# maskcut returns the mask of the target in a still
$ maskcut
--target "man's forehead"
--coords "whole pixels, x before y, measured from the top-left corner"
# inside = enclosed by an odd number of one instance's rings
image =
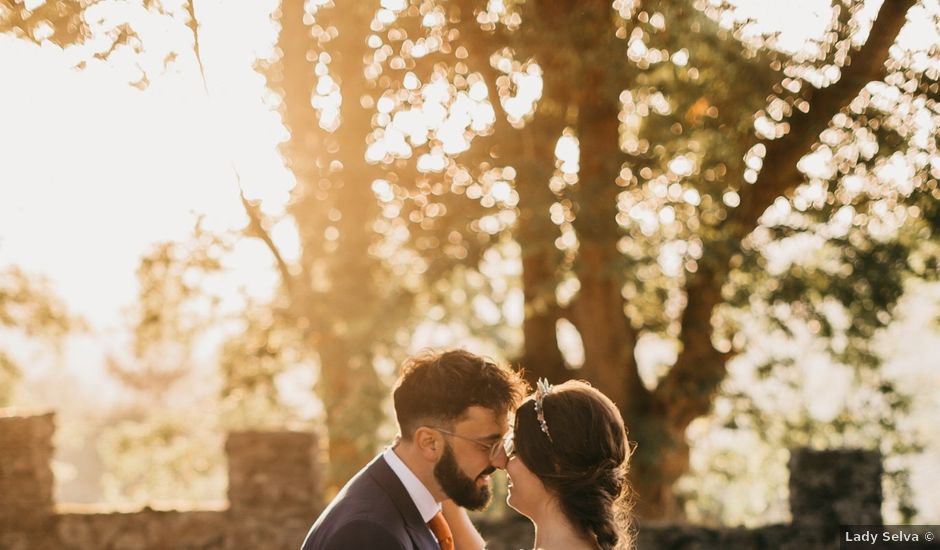
[[[481,406],[474,405],[467,408],[464,412],[457,420],[456,424],[463,427],[487,431],[495,430],[501,433],[505,430],[508,425],[508,415],[504,412],[498,412],[492,409]]]

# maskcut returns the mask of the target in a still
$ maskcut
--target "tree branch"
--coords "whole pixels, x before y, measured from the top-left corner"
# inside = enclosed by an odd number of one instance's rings
[[[687,303],[681,323],[681,334],[683,345],[676,362],[655,390],[655,397],[659,402],[668,403],[668,424],[681,432],[695,418],[707,414],[720,384],[726,375],[726,364],[732,355],[716,350],[711,341],[713,330],[711,320],[715,307],[722,303],[721,289],[725,278],[726,268],[713,268],[709,266],[726,266],[728,261],[722,260],[702,265],[696,273],[690,274],[686,287]]]
[[[753,185],[744,187],[741,191],[741,205],[729,217],[727,222],[734,236],[742,238],[753,230],[759,218],[775,199],[794,189],[803,179],[797,165],[800,158],[809,152],[833,117],[850,103],[869,82],[883,79],[887,72],[885,65],[891,47],[905,22],[907,11],[917,0],[894,0],[884,2],[872,26],[867,43],[851,57],[842,69],[842,75],[839,81],[825,88],[813,91],[809,99],[810,107],[807,112],[797,111],[789,118],[790,132],[782,138],[765,142],[766,152],[763,162],[764,168]]]
[[[234,159],[230,158],[230,167],[239,191],[241,201],[249,220],[247,233],[261,239],[271,252],[274,257],[284,284],[290,296],[294,295],[294,279],[287,264],[263,223],[263,216],[257,204],[250,201],[246,198],[241,182],[240,174],[235,163]],[[193,51],[198,65],[202,86],[207,98],[211,100],[211,95],[208,84],[205,67],[201,52],[201,45],[199,27],[199,22],[196,16],[194,0],[188,0],[184,6],[189,18],[187,25],[191,30],[193,38]]]
[[[206,96],[210,97],[204,63],[201,53],[201,48],[199,28],[199,23],[195,13],[194,0],[188,0],[184,6],[189,17],[187,25],[190,29],[194,40],[193,47],[194,53],[198,66],[201,78],[201,82]]]
[[[240,196],[242,204],[249,218],[249,223],[246,229],[247,233],[260,239],[268,247],[275,259],[283,281],[290,295],[293,296],[294,282],[294,277],[291,275],[289,267],[270,235],[263,225],[263,216],[257,203],[251,201],[247,199],[243,191],[241,191]]]
[[[856,63],[849,63],[843,68],[842,77],[838,82],[811,95],[809,112],[798,111],[789,119],[790,133],[779,139],[766,142],[764,167],[755,183],[741,190],[742,205],[729,216],[727,224],[731,231],[730,237],[741,239],[753,230],[759,218],[775,199],[794,189],[803,179],[796,164],[819,139],[819,135],[837,113],[848,105],[869,82],[883,78],[886,73],[885,63],[890,48],[904,24],[907,11],[917,0],[899,0],[884,3],[872,27],[869,40],[854,56]],[[710,248],[704,254],[699,271],[690,275],[686,290],[688,302],[682,319],[683,348],[676,363],[657,388],[656,399],[670,403],[669,423],[673,428],[683,430],[694,418],[708,413],[713,398],[726,374],[726,365],[732,354],[719,352],[711,343],[712,330],[711,319],[715,307],[722,303],[721,288],[726,278],[732,248]]]

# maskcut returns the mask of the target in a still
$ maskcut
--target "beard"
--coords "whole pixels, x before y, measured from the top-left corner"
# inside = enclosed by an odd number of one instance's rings
[[[470,510],[481,510],[489,504],[491,497],[491,491],[488,483],[482,487],[477,486],[477,479],[493,472],[495,468],[491,467],[482,472],[474,479],[467,476],[461,471],[457,463],[455,454],[449,444],[445,444],[444,454],[435,466],[434,471],[435,478],[448,497],[460,506]]]

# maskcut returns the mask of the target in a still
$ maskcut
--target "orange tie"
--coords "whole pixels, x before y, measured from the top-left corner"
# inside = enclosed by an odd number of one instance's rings
[[[442,512],[438,512],[427,524],[431,531],[437,539],[441,550],[455,550],[455,547],[452,534],[448,524]]]

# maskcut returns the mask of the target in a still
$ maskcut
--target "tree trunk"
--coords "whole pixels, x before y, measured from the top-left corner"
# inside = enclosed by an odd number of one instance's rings
[[[679,519],[682,515],[673,491],[674,482],[688,470],[689,458],[689,447],[686,440],[684,430],[678,431],[671,429],[666,419],[667,404],[657,400],[647,399],[647,406],[644,410],[628,413],[624,416],[629,438],[637,445],[630,460],[630,482],[636,498],[634,513],[640,518],[650,520]]]
[[[516,235],[521,251],[523,272],[524,312],[523,330],[524,336],[524,352],[521,362],[528,380],[533,385],[540,376],[556,384],[571,376],[558,346],[556,325],[561,316],[556,294],[561,254],[554,242],[559,234],[558,228],[550,219],[550,207],[557,199],[548,186],[555,164],[546,160],[554,158],[554,142],[550,136],[561,136],[562,123],[547,116],[519,130],[522,146],[518,148],[522,160],[517,181],[520,197],[520,212]]]
[[[671,429],[682,433],[692,420],[708,413],[721,381],[726,377],[726,363],[731,355],[717,351],[711,340],[713,332],[712,317],[715,307],[722,303],[721,288],[725,279],[726,268],[709,267],[718,264],[728,264],[725,258],[717,257],[714,261],[702,262],[697,272],[689,275],[686,287],[687,303],[681,324],[682,348],[675,364],[657,387],[655,393],[658,400],[669,405],[666,419]]]
[[[572,306],[572,319],[580,334],[584,345],[585,363],[580,374],[608,396],[623,410],[629,409],[632,396],[642,388],[633,354],[637,335],[624,314],[624,302],[621,292],[621,277],[615,275],[612,265],[618,258],[612,255],[610,251],[591,242],[581,242],[579,252],[579,278],[581,287]]]
[[[316,388],[325,408],[325,417],[329,438],[326,492],[328,499],[364,465],[371,459],[376,451],[374,433],[368,431],[383,422],[384,415],[380,406],[387,393],[372,365],[370,356],[357,353],[350,349],[342,338],[330,337],[316,343],[321,366]]]
[[[675,364],[650,396],[641,410],[627,415],[627,423],[638,446],[631,465],[631,478],[639,496],[636,513],[646,519],[676,518],[682,515],[673,493],[673,485],[689,468],[689,448],[685,433],[688,426],[694,419],[707,414],[726,374],[726,363],[730,356],[715,350],[711,340],[713,329],[711,319],[715,308],[722,300],[720,289],[724,281],[724,270],[714,270],[708,267],[711,263],[701,265],[696,274],[690,274],[686,287],[687,302],[682,321],[682,348]],[[716,263],[726,265],[728,260],[716,258]]]
[[[580,165],[579,180],[573,191],[578,207],[573,224],[579,241],[575,270],[580,283],[580,289],[572,304],[573,320],[582,338],[585,354],[583,375],[616,403],[625,412],[634,406],[630,403],[645,391],[639,376],[634,355],[637,335],[625,313],[625,302],[622,292],[624,281],[624,258],[616,246],[623,232],[616,220],[618,187],[616,181],[626,156],[621,150],[619,137],[621,104],[618,89],[611,85],[610,77],[599,67],[583,67],[584,81],[577,98],[578,104],[577,129],[580,146]]]
[[[376,284],[376,261],[368,252],[374,235],[371,225],[378,210],[370,185],[376,171],[364,161],[366,137],[371,129],[371,113],[359,105],[359,97],[369,91],[362,72],[362,60],[367,48],[362,28],[368,28],[372,12],[364,2],[353,9],[324,8],[317,13],[318,25],[333,24],[341,33],[334,42],[330,70],[342,85],[341,127],[329,134],[319,128],[319,114],[311,107],[311,96],[317,80],[313,69],[319,45],[312,39],[303,0],[285,0],[281,5],[279,46],[283,53],[280,76],[284,93],[283,115],[291,136],[283,149],[298,183],[291,208],[298,225],[303,245],[301,261],[302,275],[296,279],[292,299],[299,304],[300,326],[305,327],[311,350],[319,357],[320,375],[315,388],[324,406],[329,445],[328,491],[342,486],[376,451],[375,427],[384,419],[381,404],[387,392],[373,367],[371,350],[377,318],[370,313],[378,302]]]
[[[554,300],[555,272],[555,261],[550,258],[554,252],[537,247],[534,252],[520,241],[523,252],[524,319],[523,323],[524,345],[524,353],[521,362],[527,379],[532,385],[540,376],[554,382],[559,382],[567,378],[569,373],[558,345],[556,325],[559,318],[557,305]],[[552,293],[550,297],[545,294]]]

